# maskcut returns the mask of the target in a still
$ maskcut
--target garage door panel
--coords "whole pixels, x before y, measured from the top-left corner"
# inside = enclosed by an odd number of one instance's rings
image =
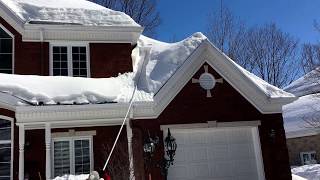
[[[215,146],[209,146],[207,150],[208,154],[208,160],[214,160],[212,161],[217,160],[226,160],[230,159],[229,150],[229,149],[228,145],[217,145]]]
[[[193,147],[188,150],[190,157],[189,155],[190,162],[202,162],[207,160],[208,158],[207,152],[207,148],[205,147]]]
[[[203,179],[208,178],[210,177],[210,173],[209,169],[208,164],[200,163],[192,163],[191,165],[191,169],[190,169],[192,173],[192,175],[194,178]]]
[[[209,138],[208,143],[211,144],[217,145],[218,144],[226,144],[228,141],[228,135],[225,131],[219,130],[216,131],[208,132],[208,135],[207,135]]]
[[[242,159],[249,158],[253,156],[254,154],[253,148],[253,144],[230,144],[229,146],[230,158],[233,159],[237,159],[235,158]]]
[[[175,158],[174,165],[170,167],[168,178],[170,180],[178,180],[182,179],[187,180],[192,179],[207,180],[240,180],[244,179],[249,180],[258,180],[258,173],[255,148],[254,150],[253,133],[252,128],[220,128],[222,129],[215,128],[211,129],[207,129],[171,130],[173,135],[176,139],[178,145]]]
[[[181,165],[177,165],[177,166],[170,167],[169,171],[168,172],[168,176],[172,178],[170,179],[188,179],[190,176],[188,172],[189,172],[188,167],[186,166]]]

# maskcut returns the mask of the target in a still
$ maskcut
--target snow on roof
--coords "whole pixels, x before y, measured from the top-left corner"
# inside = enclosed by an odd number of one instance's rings
[[[196,33],[182,41],[174,43],[166,43],[151,39],[142,35],[138,41],[138,46],[143,47],[151,47],[151,51],[148,60],[143,67],[141,76],[142,80],[139,84],[139,88],[147,92],[151,92],[156,94],[160,89],[168,80],[178,69],[203,41],[207,39],[202,33]]]
[[[261,90],[270,98],[278,98],[282,97],[287,98],[291,98],[295,97],[294,95],[283,90],[279,88],[268,83],[259,77],[248,71],[233,61],[232,61],[237,68],[249,79]]]
[[[161,88],[174,74],[192,54],[207,38],[202,33],[196,33],[182,41],[174,43],[166,43],[151,39],[141,35],[136,48],[132,51],[132,57],[134,64],[134,72],[122,74],[117,77],[97,79],[91,78],[62,77],[52,76],[13,75],[4,74],[0,74],[0,92],[5,92],[25,101],[36,105],[43,104],[47,105],[58,104],[92,104],[112,102],[128,102],[132,94],[135,83],[137,83],[138,90],[134,101],[153,101],[153,97]],[[235,63],[230,59],[226,59],[233,63],[238,70],[266,94],[269,98],[286,97],[295,97],[291,94],[283,91],[267,83],[244,69]]]
[[[296,95],[297,96],[302,96],[310,94],[319,93],[320,91],[320,67],[319,67],[314,70],[308,73],[304,76],[293,82],[291,84],[284,88],[287,91]]]
[[[20,103],[26,102],[36,105],[71,104],[93,104],[117,102],[127,102],[130,98],[132,94],[134,85],[133,78],[133,73],[126,73],[114,78],[102,78],[98,79],[90,78],[86,78],[51,76],[16,75],[0,74],[0,91],[21,99]],[[139,90],[136,95],[137,100],[151,100],[152,96]],[[15,104],[18,105],[22,104]]]
[[[317,133],[318,131],[317,129],[310,126],[306,121],[311,121],[315,119],[319,119],[320,117],[320,92],[319,94],[315,94],[303,96],[301,97],[297,100],[292,103],[288,104],[283,107],[283,111],[284,125],[287,136],[288,137],[293,136],[295,137],[311,135]]]
[[[85,0],[0,0],[0,3],[2,3],[6,6],[17,16],[25,23],[58,23],[77,24],[91,26],[134,26],[141,27],[135,21],[123,12],[115,11]]]

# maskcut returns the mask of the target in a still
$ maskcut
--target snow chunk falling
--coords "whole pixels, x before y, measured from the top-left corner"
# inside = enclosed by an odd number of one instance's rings
[[[60,23],[67,23],[84,25],[93,26],[130,26],[141,27],[134,20],[124,13],[122,12],[112,10],[86,0],[0,0],[0,3],[2,3],[6,6],[13,12],[23,21],[26,23],[33,22]]]

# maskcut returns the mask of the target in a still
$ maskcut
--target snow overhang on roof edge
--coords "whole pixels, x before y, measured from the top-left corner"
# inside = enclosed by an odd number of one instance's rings
[[[140,26],[96,26],[74,25],[68,25],[64,24],[60,25],[34,24],[29,24],[25,22],[19,17],[9,8],[4,4],[0,0],[0,17],[1,17],[18,32],[22,35],[22,40],[25,41],[37,42],[38,41],[86,41],[97,42],[120,43],[127,43],[136,44],[139,37],[143,33],[144,28]]]

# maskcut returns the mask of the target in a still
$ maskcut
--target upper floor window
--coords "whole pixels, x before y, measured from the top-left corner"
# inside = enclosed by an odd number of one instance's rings
[[[51,75],[56,76],[63,76],[84,77],[89,77],[89,67],[88,69],[89,63],[88,50],[88,46],[84,45],[85,46],[76,46],[70,45],[66,46],[62,45],[53,45],[51,48]]]
[[[13,35],[11,34],[0,24],[0,73],[5,73],[12,74],[13,72]]]

